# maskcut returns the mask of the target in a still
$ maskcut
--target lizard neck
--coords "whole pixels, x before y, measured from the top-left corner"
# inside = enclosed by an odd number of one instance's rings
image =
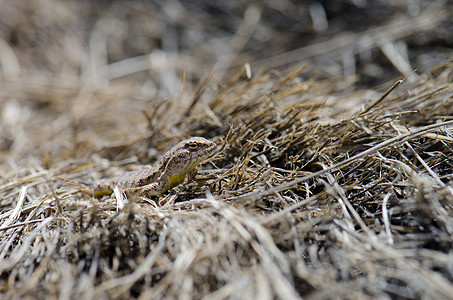
[[[187,166],[184,170],[179,173],[173,174],[167,177],[166,179],[163,175],[161,178],[162,181],[166,183],[164,187],[163,188],[162,193],[167,191],[172,188],[179,185],[179,184],[183,183],[188,173],[189,173],[200,164],[201,159],[198,160],[193,162]]]

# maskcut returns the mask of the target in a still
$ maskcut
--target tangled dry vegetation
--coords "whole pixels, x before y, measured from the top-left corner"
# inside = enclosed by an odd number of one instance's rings
[[[191,96],[184,91],[165,100],[147,99],[146,84],[131,79],[87,84],[82,78],[37,74],[2,77],[2,153],[0,191],[0,294],[6,298],[152,299],[156,298],[251,299],[331,299],[419,298],[444,299],[453,296],[452,240],[453,228],[453,189],[451,172],[453,163],[453,62],[448,60],[412,80],[391,81],[377,89],[348,89],[349,83],[314,77],[306,63],[286,73],[268,72],[247,74],[246,67],[219,82],[211,72]],[[179,140],[188,136],[204,136],[219,144],[219,152],[205,162],[194,181],[177,187],[159,198],[128,202],[118,195],[96,200],[60,179],[89,182],[122,173],[144,163],[151,163]]]

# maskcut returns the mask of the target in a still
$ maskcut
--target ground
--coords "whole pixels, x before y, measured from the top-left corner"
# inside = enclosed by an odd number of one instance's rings
[[[1,299],[84,299],[225,298],[254,299],[444,299],[453,296],[452,248],[453,220],[453,133],[452,5],[443,1],[313,1],[290,2],[190,1],[84,1],[1,1],[0,20],[0,292]],[[144,164],[152,164],[178,141],[193,136],[202,136],[220,145],[217,153],[202,164],[195,179],[171,190],[161,196],[129,201],[119,193],[96,200],[67,181],[90,183],[135,169]]]

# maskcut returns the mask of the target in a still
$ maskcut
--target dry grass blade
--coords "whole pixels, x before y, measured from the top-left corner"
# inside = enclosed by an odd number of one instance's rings
[[[364,157],[374,153],[392,144],[416,138],[434,129],[453,124],[453,120],[439,123],[426,126],[408,133],[401,134],[378,144],[345,160],[337,163],[329,167],[298,179],[293,180],[284,184],[272,188],[265,191],[254,191],[230,200],[236,203],[240,203],[246,201],[253,201],[274,193],[283,191],[303,182],[317,177],[321,175],[341,167],[346,167]]]
[[[91,2],[43,0],[38,2],[0,0],[0,157],[0,299],[448,299],[453,293],[452,249],[453,221],[453,66],[450,29],[453,4],[442,1],[336,1],[334,5],[324,5],[322,0],[306,6],[294,1],[269,1],[245,6],[239,1],[123,1]],[[218,151],[200,164],[197,175],[158,196],[126,195],[119,188],[97,200],[91,196],[92,184],[152,164],[180,140],[200,135],[218,144]],[[413,65],[420,73],[407,80],[395,80],[410,71]],[[311,62],[299,64],[311,56]]]

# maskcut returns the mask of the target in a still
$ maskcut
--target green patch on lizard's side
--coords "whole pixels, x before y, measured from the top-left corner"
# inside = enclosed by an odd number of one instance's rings
[[[181,173],[170,176],[169,176],[167,185],[164,187],[161,193],[163,193],[176,186],[182,183],[189,172],[191,172],[194,168],[198,166],[201,161],[201,159],[198,160],[192,163],[182,172]]]
[[[103,189],[94,191],[93,196],[98,199],[104,197],[102,196],[111,195],[113,192],[113,190],[109,188],[105,188]]]

